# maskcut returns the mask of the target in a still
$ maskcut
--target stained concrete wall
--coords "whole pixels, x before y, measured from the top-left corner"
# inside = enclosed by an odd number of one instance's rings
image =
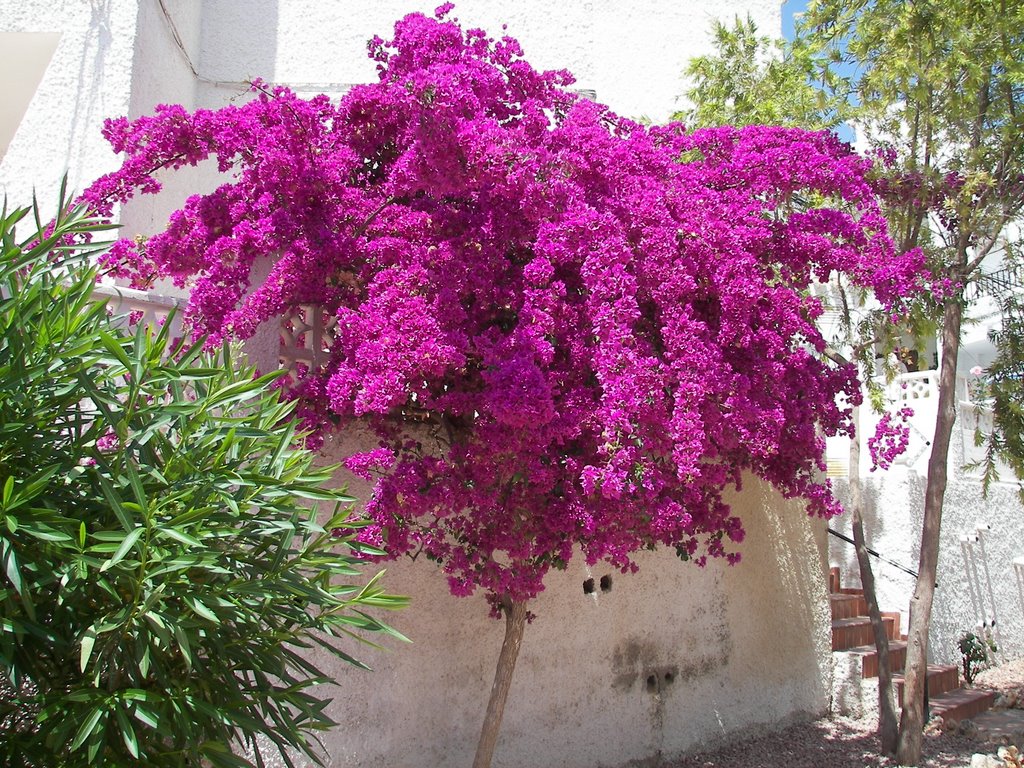
[[[639,554],[640,573],[625,575],[601,565],[591,570],[577,557],[565,571],[550,571],[544,592],[531,608],[538,618],[527,628],[494,765],[521,768],[590,768],[653,765],[701,745],[827,712],[831,690],[831,622],[825,575],[825,523],[807,517],[802,502],[786,501],[766,485],[752,479],[729,500],[747,528],[741,563],[731,568],[717,561],[704,569],[679,561],[671,551]],[[387,589],[413,597],[411,608],[392,616],[394,625],[414,641],[383,654],[361,653],[376,670],[368,675],[317,657],[342,683],[323,692],[333,700],[327,712],[341,724],[325,736],[329,765],[368,768],[430,768],[471,763],[503,633],[503,623],[490,619],[483,596],[459,599],[450,596],[445,579],[430,562],[401,560],[387,566]],[[322,459],[329,463],[372,446],[372,439],[351,430],[326,440]],[[265,370],[277,357],[277,336],[270,322],[246,345],[253,364]],[[365,483],[340,471],[336,479],[358,498],[368,497]],[[583,581],[611,576],[611,591],[584,595]]]
[[[824,525],[807,517],[799,503],[785,502],[773,491],[754,481],[732,500],[748,531],[741,564],[731,567],[716,562],[703,569],[679,561],[670,550],[640,555],[640,573],[624,575],[602,565],[590,569],[577,557],[564,572],[550,572],[546,591],[531,605],[538,618],[526,629],[494,763],[497,768],[589,768],[658,765],[692,748],[796,720],[817,717],[827,711],[831,680],[830,621],[823,575]],[[332,700],[327,712],[341,724],[324,736],[329,765],[368,768],[437,768],[471,763],[503,633],[503,623],[489,618],[483,597],[453,598],[433,563],[402,561],[391,564],[385,578],[388,589],[412,596],[411,607],[389,618],[412,642],[384,653],[356,650],[375,670],[369,674],[318,658],[340,682],[319,692]],[[611,591],[584,594],[583,580],[610,576]]]

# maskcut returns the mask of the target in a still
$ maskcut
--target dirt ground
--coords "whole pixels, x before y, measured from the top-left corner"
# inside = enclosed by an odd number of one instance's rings
[[[693,754],[671,764],[673,768],[868,768],[894,768],[896,760],[880,756],[878,739],[875,733],[876,722],[872,719],[854,720],[843,718],[828,718],[813,722],[794,725],[778,732],[736,742],[715,750]],[[995,754],[999,744],[984,740],[984,735],[973,735],[971,723],[965,723],[963,730],[943,732],[937,720],[926,729],[922,768],[969,768],[974,753]],[[1005,710],[1012,715],[1019,713],[1024,724],[1024,660],[1007,663],[981,673],[975,681],[975,687],[990,689],[1003,694],[1000,703],[1017,701],[1016,712]]]

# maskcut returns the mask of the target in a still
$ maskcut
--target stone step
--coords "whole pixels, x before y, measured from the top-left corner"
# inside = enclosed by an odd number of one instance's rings
[[[937,696],[960,688],[959,668],[955,665],[928,665],[927,682],[928,695],[930,700]],[[893,679],[896,689],[897,706],[902,708],[905,682],[905,675],[901,672],[893,675]]]
[[[942,718],[944,722],[954,720],[959,723],[966,719],[970,719],[991,708],[996,698],[996,692],[960,688],[929,698],[930,713],[933,717],[937,716]]]
[[[854,654],[861,657],[861,673],[863,678],[872,678],[878,676],[878,661],[877,652],[872,641],[872,643],[846,649],[846,653]],[[904,640],[890,640],[889,647],[890,664],[894,672],[903,670],[906,658],[907,644]]]
[[[830,593],[834,593],[839,592],[841,587],[840,574],[840,569],[837,567],[831,567],[829,570],[829,589]]]
[[[838,651],[847,650],[866,645],[873,645],[874,637],[870,620],[864,616],[856,616],[851,618],[833,619],[832,624],[832,651]],[[886,627],[886,633],[890,640],[894,640],[899,637],[898,620],[890,616],[883,616],[883,622]]]
[[[833,593],[830,597],[832,619],[841,619],[867,615],[867,605],[866,601],[862,595],[851,594]]]

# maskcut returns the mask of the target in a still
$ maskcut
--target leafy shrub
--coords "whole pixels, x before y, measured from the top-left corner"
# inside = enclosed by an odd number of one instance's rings
[[[382,593],[375,577],[362,587],[350,582],[359,572],[358,522],[348,519],[349,496],[322,487],[334,468],[315,468],[273,386],[274,377],[235,366],[228,347],[216,354],[172,342],[167,328],[121,332],[92,297],[95,274],[86,261],[92,253],[70,239],[100,228],[82,209],[66,211],[50,226],[18,243],[14,228],[29,212],[4,210],[0,226],[3,248],[0,281],[0,655],[7,689],[0,692],[0,763],[10,766],[183,765],[239,766],[252,764],[233,752],[258,753],[256,737],[266,737],[283,751],[293,749],[317,759],[314,733],[333,724],[311,689],[328,680],[304,652],[315,645],[360,667],[346,648],[366,633],[398,634],[360,609],[400,607],[404,600]]]
[[[961,656],[961,664],[965,681],[969,684],[973,683],[977,673],[989,667],[992,660],[991,655],[998,651],[997,646],[987,631],[981,629],[978,635],[971,632],[963,632],[958,641],[958,646]]]

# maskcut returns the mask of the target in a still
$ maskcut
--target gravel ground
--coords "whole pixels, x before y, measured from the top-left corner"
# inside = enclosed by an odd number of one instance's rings
[[[694,754],[672,764],[672,768],[855,768],[894,768],[895,760],[880,756],[874,721],[834,718],[790,726],[782,731],[730,744],[716,750]],[[937,722],[926,729],[922,768],[967,768],[974,753],[994,753],[997,747],[966,738],[958,734],[940,732]],[[1004,693],[1013,692],[1024,698],[1024,660],[1008,663],[981,673],[974,686]]]

